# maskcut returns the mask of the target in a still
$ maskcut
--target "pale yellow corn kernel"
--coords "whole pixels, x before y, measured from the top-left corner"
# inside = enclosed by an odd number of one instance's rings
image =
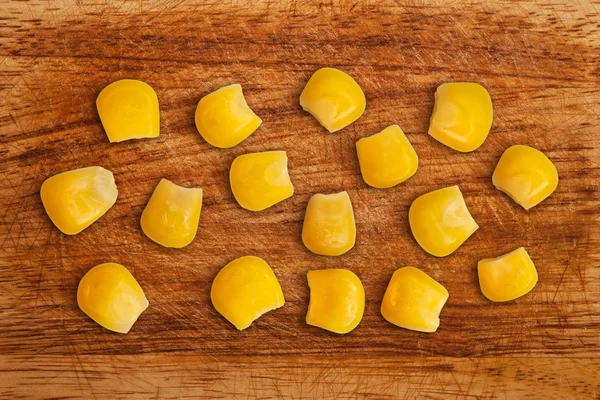
[[[319,122],[323,126],[332,133],[342,129],[357,120],[364,112],[366,105],[365,95],[356,81],[349,75],[339,70],[331,68],[322,68],[315,72],[308,81],[300,96],[300,104],[304,110],[313,115]]]
[[[469,212],[461,192],[458,186],[452,186],[427,193],[414,200],[409,210],[409,221],[412,233],[416,240],[423,249],[434,256],[443,257],[452,253],[474,233],[479,227]]]
[[[79,308],[92,319],[100,325],[109,330],[120,333],[128,333],[141,314],[147,309],[149,303],[141,287],[129,271],[121,265],[114,263],[104,263],[96,266],[88,271],[79,283],[77,294],[77,300]]]
[[[230,148],[235,146],[247,138],[262,124],[262,120],[250,109],[244,97],[241,85],[237,84],[233,84],[221,88],[205,96],[199,102],[195,114],[195,122],[198,131],[208,143],[215,147],[222,148]]]
[[[267,152],[252,153],[239,156],[233,162],[230,169],[230,185],[235,198],[243,208],[253,211],[260,211],[270,207],[292,196],[294,192],[294,188],[289,176],[287,163],[288,159],[285,151],[271,151]]]
[[[160,128],[160,119],[158,98],[153,88],[144,82],[137,80],[124,79],[112,83],[102,90],[96,100],[97,109],[104,129],[110,142],[119,142],[131,139],[154,138],[159,136]]]
[[[372,136],[360,139],[356,144],[357,152],[362,176],[365,182],[369,185],[376,188],[390,188],[408,179],[416,173],[418,166],[418,157],[416,152],[402,130],[398,125],[393,125]]]
[[[526,294],[532,290],[538,281],[538,275],[535,267],[526,250],[522,246],[514,251],[492,259],[484,259],[478,262],[478,271],[480,287],[485,297],[494,302],[503,302],[513,300]]]
[[[179,186],[163,178],[155,189],[141,216],[141,226],[144,233],[151,239],[162,246],[176,248],[181,248],[190,244],[196,236],[202,205],[203,190],[199,188],[187,188]]]
[[[342,192],[335,194],[314,194],[309,201],[306,211],[303,225],[302,238],[304,245],[315,254],[331,256],[337,256],[346,253],[354,246],[356,238],[356,232],[354,215],[350,198],[346,192]]]
[[[446,83],[439,86],[435,94],[435,103],[430,122],[429,133],[434,139],[455,150],[462,152],[470,152],[475,150],[483,144],[487,137],[491,128],[493,117],[492,101],[488,92],[483,86],[475,83],[460,83]]]
[[[559,178],[556,168],[552,162],[540,151],[531,147],[522,145],[513,145],[504,151],[493,173],[492,180],[496,188],[510,196],[513,200],[527,210],[535,206],[551,195],[557,187]]]
[[[49,178],[42,184],[40,192],[41,200],[48,215],[56,227],[64,233],[70,235],[77,234],[89,226],[107,212],[116,201],[118,192],[112,172],[98,166],[94,166],[63,172]]]
[[[440,324],[439,315],[449,296],[448,292],[443,286],[421,270],[413,267],[404,267],[395,271],[386,290],[381,307],[381,312],[385,319],[391,323],[400,327],[421,332],[435,332]]]
[[[244,256],[232,261],[220,270],[213,282],[211,289],[211,301],[216,310],[239,330],[243,330],[249,327],[257,318],[270,311],[282,307],[285,301],[281,287],[271,267],[261,258],[253,256]]]
[[[310,290],[310,300],[305,323],[339,334],[345,334],[355,329],[362,320],[365,304],[365,294],[363,286],[360,280],[353,272],[343,269],[333,269],[329,270],[316,270],[308,272],[307,277]]]

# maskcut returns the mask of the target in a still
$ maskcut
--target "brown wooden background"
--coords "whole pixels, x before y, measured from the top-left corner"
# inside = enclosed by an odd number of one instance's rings
[[[600,398],[600,150],[600,0],[506,1],[403,1],[393,2],[269,1],[207,1],[194,4],[172,1],[34,1],[0,2],[0,397],[169,398],[281,398],[306,399],[378,398]],[[63,170],[99,164],[115,172],[120,195],[116,204],[101,220],[76,237],[62,235],[45,215],[38,193],[44,179]],[[245,332],[238,332],[210,306],[209,289],[216,272],[230,260],[249,253],[265,258],[275,270],[286,296],[286,306],[261,318]],[[436,85],[451,80],[477,81],[488,87],[495,106],[494,126],[485,144],[473,154],[461,154],[444,147],[426,135]],[[128,335],[116,335],[97,326],[76,307],[77,282],[90,267],[106,261],[118,261],[132,270],[152,303]],[[458,183],[481,229],[454,254],[441,260],[428,255],[413,241],[406,218],[410,202],[423,192]],[[122,77],[146,80],[157,92],[161,108],[161,136],[157,139],[108,144],[95,108],[95,97],[105,85]],[[368,297],[364,320],[353,333],[341,337],[304,324],[308,293],[305,275],[310,268],[349,268],[361,277]],[[184,250],[161,248],[142,234],[138,219],[153,189],[161,177],[204,188],[205,197],[198,237]],[[450,290],[437,334],[411,332],[389,325],[379,313],[380,301],[393,270],[406,264],[420,267]],[[228,166],[238,154],[267,150],[287,150],[296,196],[264,212],[254,213],[239,208],[228,187]],[[354,76],[367,94],[367,110],[358,122],[336,134],[329,134],[297,104],[301,89],[313,71],[324,66],[338,67]],[[494,188],[490,176],[502,151],[511,144],[528,144],[542,150],[555,162],[561,179],[556,193],[528,213]],[[232,82],[242,83],[249,104],[265,123],[244,143],[228,151],[209,147],[195,131],[193,114],[198,100],[210,91]],[[358,233],[355,249],[335,259],[312,255],[302,246],[300,235],[304,208],[312,193],[348,190],[354,204]],[[421,158],[416,176],[392,190],[371,190],[361,179],[353,143],[396,122],[404,129]],[[508,304],[490,304],[479,291],[475,267],[478,259],[502,254],[525,245],[538,269],[540,281],[531,294]]]

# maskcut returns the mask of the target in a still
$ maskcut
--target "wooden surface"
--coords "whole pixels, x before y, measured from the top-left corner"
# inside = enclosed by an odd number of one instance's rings
[[[0,2],[0,398],[80,397],[87,398],[255,398],[332,399],[357,398],[600,398],[600,150],[600,2],[586,0],[518,1],[340,2],[321,1],[204,2],[193,5],[167,0],[110,2],[38,1]],[[63,236],[47,218],[38,195],[42,181],[54,173],[97,164],[114,171],[120,194],[115,206],[94,225],[75,237]],[[258,319],[247,331],[238,332],[210,306],[209,289],[216,272],[230,260],[249,253],[267,259],[281,281],[287,305]],[[494,126],[485,144],[473,154],[461,154],[444,147],[426,135],[436,85],[451,80],[477,81],[488,87],[494,102]],[[151,304],[128,335],[113,334],[96,325],[75,306],[77,282],[89,268],[106,261],[120,262],[132,271],[143,287]],[[481,227],[454,255],[440,259],[428,255],[413,241],[407,221],[408,206],[419,194],[451,184],[460,184],[470,211]],[[109,144],[93,103],[101,88],[122,77],[146,80],[157,92],[161,109],[161,135],[158,139]],[[413,333],[390,325],[379,314],[380,301],[393,270],[406,265],[418,266],[443,284],[451,293],[436,334]],[[341,337],[304,324],[309,294],[305,276],[309,269],[347,267],[361,278],[368,298],[363,322],[353,333]],[[142,234],[138,219],[154,187],[162,176],[181,184],[204,188],[204,203],[197,240],[183,250],[161,248]],[[236,155],[263,150],[287,150],[296,196],[264,212],[254,213],[239,208],[228,187],[228,167]],[[356,78],[367,96],[367,111],[356,123],[336,134],[329,134],[297,104],[300,91],[312,72],[323,66],[339,67]],[[502,150],[513,144],[529,144],[545,152],[557,166],[561,180],[555,194],[528,213],[494,188],[490,176]],[[305,206],[312,193],[348,190],[355,208],[359,240],[353,250],[337,259],[314,256],[303,247],[300,235]],[[247,140],[229,151],[209,147],[195,130],[193,114],[198,100],[213,89],[236,82],[243,85],[248,102],[265,123]],[[397,122],[406,131],[421,159],[416,176],[389,191],[370,189],[360,177],[354,141]],[[507,304],[492,304],[483,297],[477,285],[476,264],[480,258],[497,256],[524,245],[537,266],[540,281],[529,295]]]

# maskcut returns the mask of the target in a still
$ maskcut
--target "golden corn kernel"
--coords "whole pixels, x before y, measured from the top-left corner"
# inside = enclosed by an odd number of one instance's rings
[[[114,263],[104,263],[96,266],[88,271],[79,283],[77,294],[78,307],[93,320],[108,330],[120,333],[127,333],[140,316],[147,308],[149,303],[141,287],[129,271],[121,265]]]
[[[207,95],[199,101],[195,114],[195,122],[198,131],[207,142],[213,146],[220,148],[230,148],[235,146],[247,138],[261,125],[262,121],[249,107],[244,97],[241,85],[237,84],[227,86],[223,87]]]
[[[478,225],[472,217],[467,208],[461,192],[458,186],[452,186],[427,193],[414,200],[409,210],[409,221],[412,233],[416,240],[423,249],[434,256],[443,257],[452,253],[478,229]]]
[[[439,283],[422,271],[413,267],[404,267],[395,271],[386,290],[381,307],[381,312],[385,319],[395,325],[411,330],[423,332],[435,332],[440,324],[439,315],[449,296],[448,291]]]
[[[522,247],[496,258],[490,259],[484,259],[478,262],[478,273],[481,290],[485,297],[495,302],[503,302],[513,300],[526,294],[532,290],[536,284],[538,279],[538,275],[535,267],[526,250]]]
[[[253,322],[265,313],[283,306],[285,302],[281,287],[274,273],[268,264],[259,257],[251,256],[244,256],[232,261],[220,270],[213,282],[211,290],[211,301],[216,310],[239,330],[243,330],[249,327]]]
[[[355,245],[356,233],[354,215],[352,205],[347,192],[341,192],[336,194],[316,194],[312,196],[308,203],[305,215],[302,233],[302,239],[305,246],[314,253],[322,255],[335,256],[341,255],[348,251]]]
[[[118,192],[112,172],[101,167],[96,166],[78,169],[60,173],[49,178],[42,184],[40,192],[42,202],[48,215],[56,227],[64,233],[70,235],[79,233],[98,219],[108,211],[116,201]]]
[[[119,142],[131,139],[154,138],[159,136],[160,126],[159,105],[157,96],[153,88],[144,82],[137,80],[124,79],[112,83],[101,91],[96,101],[98,111],[102,124],[110,142]]]
[[[293,186],[288,173],[287,156],[285,151],[271,151],[267,152],[252,153],[239,156],[233,162],[230,169],[230,185],[235,198],[243,208],[254,211],[264,210],[292,196],[294,192]]]
[[[365,295],[363,286],[360,280],[353,272],[343,269],[333,269],[329,270],[316,270],[308,272],[307,277],[310,290],[310,300],[306,320],[307,324],[340,334],[348,333],[357,327],[363,317],[365,302]]]
[[[365,95],[356,81],[347,74],[339,70],[331,68],[322,68],[315,72],[308,81],[300,96],[300,104],[304,110],[313,115],[319,122],[323,126],[332,133],[342,129],[357,120],[364,112],[366,105]]]
[[[493,114],[492,102],[488,91],[481,85],[474,83],[446,83],[439,86],[435,94],[435,103],[430,122],[429,133],[434,139],[455,150],[462,152],[470,152],[475,150],[483,144],[489,133],[492,124]]]
[[[356,145],[362,177],[367,184],[376,188],[390,188],[406,180],[415,174],[418,166],[418,156],[411,144],[401,129],[398,125],[393,125],[376,134],[359,140]]]
[[[198,188],[187,188],[179,186],[165,179],[161,179],[143,212],[141,218],[141,226],[144,233],[151,239],[162,246],[176,248],[181,248],[190,244],[196,236],[202,205],[203,190]]]
[[[558,174],[556,169],[552,162],[541,152],[531,147],[522,145],[513,145],[504,151],[493,173],[492,180],[496,188],[510,196],[516,202],[527,210],[535,206],[552,194],[557,187],[558,183]]]

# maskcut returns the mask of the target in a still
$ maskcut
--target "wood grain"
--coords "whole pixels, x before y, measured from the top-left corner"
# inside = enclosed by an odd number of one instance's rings
[[[207,1],[190,4],[168,0],[110,2],[48,1],[0,1],[0,398],[283,398],[306,399],[375,398],[600,398],[600,164],[600,4],[597,0],[342,2],[316,1]],[[116,205],[95,224],[74,238],[60,234],[45,214],[38,195],[42,180],[60,171],[97,164],[114,171],[120,193]],[[280,279],[287,301],[284,308],[263,316],[244,332],[238,332],[210,306],[209,289],[216,272],[229,260],[250,253],[267,259]],[[426,136],[436,85],[451,80],[477,81],[489,88],[495,107],[494,126],[485,144],[473,154],[458,154]],[[151,304],[128,335],[112,334],[92,322],[75,306],[77,282],[90,267],[109,260],[127,265],[142,285]],[[439,260],[421,250],[410,235],[406,214],[411,201],[423,192],[459,183],[480,230],[453,255]],[[379,315],[380,300],[393,270],[404,265],[418,266],[442,283],[451,292],[437,334],[411,332],[391,326]],[[161,105],[161,135],[158,139],[108,144],[93,101],[104,85],[121,78],[143,79],[155,88]],[[356,331],[341,337],[304,324],[308,295],[305,274],[312,268],[348,267],[362,279],[367,297],[365,317]],[[204,188],[204,205],[197,239],[185,250],[163,249],[144,236],[139,227],[140,212],[161,177]],[[241,153],[276,149],[287,150],[296,196],[264,212],[254,213],[239,208],[230,191],[227,178],[230,162]],[[360,120],[337,134],[328,134],[298,104],[298,95],[311,73],[322,66],[338,67],[354,76],[366,92],[367,110]],[[556,164],[561,179],[556,193],[527,213],[493,187],[490,176],[503,149],[515,143],[531,145],[545,152]],[[233,82],[242,83],[248,102],[265,123],[251,138],[231,150],[212,149],[195,131],[193,115],[197,100],[214,89]],[[338,258],[313,256],[299,240],[305,206],[312,193],[348,190],[354,204],[359,238],[353,250]],[[370,189],[360,178],[354,142],[395,122],[403,128],[421,158],[416,176],[389,191]],[[481,258],[500,255],[520,246],[526,247],[539,270],[539,283],[529,295],[508,304],[492,304],[483,297],[477,286],[476,263]]]

